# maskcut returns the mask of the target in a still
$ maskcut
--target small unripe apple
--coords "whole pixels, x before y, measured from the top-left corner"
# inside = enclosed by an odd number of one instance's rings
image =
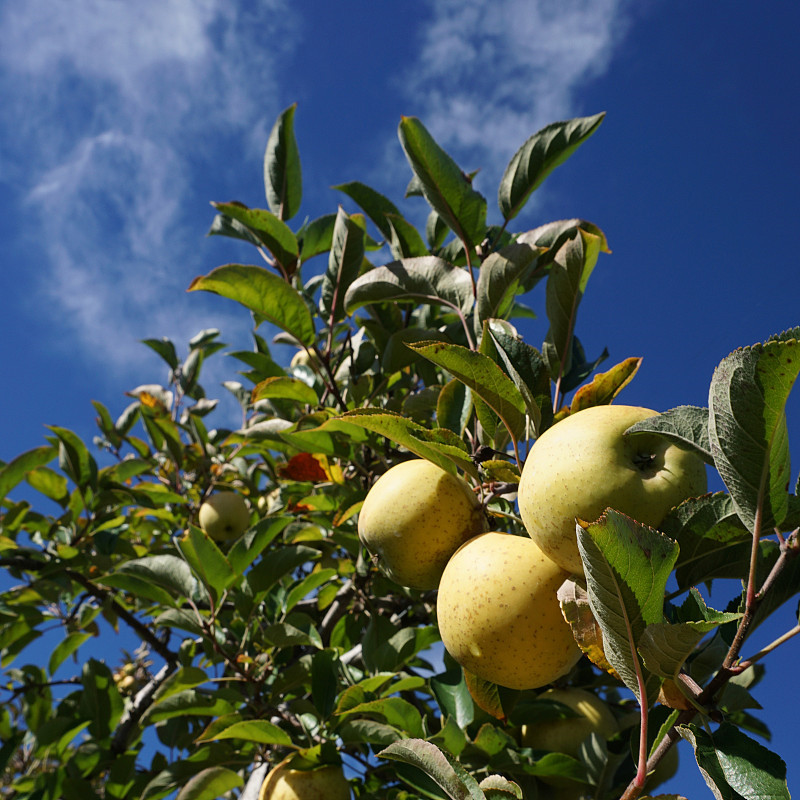
[[[448,562],[440,582],[437,603],[437,618],[442,641],[447,652],[468,671],[484,679],[509,688],[522,690],[543,687],[568,672],[581,656],[569,626],[562,616],[556,592],[568,575],[546,556],[530,538],[497,532],[489,532],[474,538],[462,546]]]
[[[656,434],[623,435],[626,429],[641,420],[659,413],[643,407],[605,405],[589,408],[572,414],[545,431],[535,442],[525,462],[518,490],[520,515],[529,534],[545,553],[568,572],[582,574],[583,568],[577,544],[576,519],[595,521],[609,506],[648,526],[657,527],[670,509],[688,498],[705,494],[707,486],[705,464],[698,455]]]
[[[246,500],[242,495],[231,491],[223,491],[211,495],[200,507],[198,517],[198,526],[215,541],[226,541],[239,537],[250,525],[250,510]]]
[[[267,775],[260,789],[258,800],[350,800],[351,796],[350,786],[340,766],[325,766],[310,770],[302,770],[292,769],[285,765],[279,765]]]
[[[563,753],[577,757],[580,745],[590,734],[596,733],[606,740],[619,731],[619,723],[605,702],[590,692],[577,688],[558,689],[554,688],[545,691],[538,699],[556,701],[575,711],[580,716],[554,719],[521,726],[521,742],[523,746],[535,749]]]
[[[486,519],[479,501],[464,480],[423,459],[413,459],[393,466],[377,480],[370,490],[359,513],[358,526],[359,537],[370,552],[378,557],[378,563],[388,577],[400,585],[421,590],[435,589],[449,557],[466,541],[486,530]]]

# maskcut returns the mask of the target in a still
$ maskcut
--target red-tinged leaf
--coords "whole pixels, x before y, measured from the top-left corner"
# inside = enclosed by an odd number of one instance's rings
[[[570,413],[574,413],[580,410],[591,407],[610,404],[625,387],[631,382],[642,362],[642,357],[631,357],[616,365],[606,372],[596,375],[590,383],[577,390],[573,398],[570,408]]]
[[[286,464],[278,466],[278,473],[280,477],[290,480],[301,481],[324,482],[329,480],[329,476],[324,469],[318,456],[308,453],[300,453],[290,458]]]
[[[464,669],[464,676],[467,687],[475,704],[484,711],[502,722],[507,721],[507,714],[503,707],[499,687],[495,684],[481,678]]]
[[[620,681],[620,676],[611,664],[607,660],[605,655],[602,631],[593,614],[590,606],[587,591],[574,581],[568,580],[558,589],[558,598],[560,603],[562,614],[571,628],[575,639],[578,645],[584,653],[598,668],[607,672]]]

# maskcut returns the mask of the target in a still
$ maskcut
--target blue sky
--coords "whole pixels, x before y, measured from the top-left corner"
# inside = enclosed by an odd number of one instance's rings
[[[419,201],[401,199],[410,174],[395,133],[401,115],[417,115],[466,170],[481,169],[475,185],[496,209],[496,183],[512,153],[532,132],[552,120],[607,111],[598,133],[546,182],[517,223],[528,228],[561,217],[581,216],[604,228],[614,254],[602,257],[590,281],[577,327],[589,356],[608,346],[612,364],[634,354],[645,360],[623,401],[662,409],[685,403],[705,405],[712,370],[728,352],[800,323],[795,277],[800,161],[797,154],[800,8],[794,0],[714,3],[703,0],[421,0],[417,2],[240,0],[29,0],[0,2],[0,335],[6,384],[0,409],[0,460],[41,444],[45,424],[63,425],[90,439],[93,433],[91,398],[121,412],[129,388],[166,379],[159,360],[138,340],[169,335],[180,347],[201,328],[220,327],[225,341],[247,347],[248,315],[218,298],[184,291],[193,277],[223,263],[251,256],[230,240],[206,239],[214,200],[265,206],[260,161],[269,128],[279,111],[297,101],[296,129],[304,172],[303,217],[332,212],[344,199],[331,185],[363,179],[419,219]],[[783,712],[778,672],[789,668],[800,644],[790,643],[768,663],[775,686],[758,694],[783,758],[791,757],[800,722]],[[795,454],[800,446],[800,408],[795,397],[789,412]],[[712,796],[699,777],[679,784],[693,798]],[[233,376],[234,364],[217,357],[216,383]],[[544,320],[523,331],[531,344],[542,342]],[[794,609],[787,607],[776,632],[791,627]],[[790,788],[800,775],[790,764]]]

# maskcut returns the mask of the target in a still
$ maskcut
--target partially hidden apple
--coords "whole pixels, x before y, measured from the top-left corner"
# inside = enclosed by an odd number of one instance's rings
[[[698,455],[656,434],[623,435],[628,428],[639,421],[657,415],[656,411],[642,407],[605,405],[581,410],[565,418],[547,430],[535,441],[525,462],[518,490],[520,515],[530,536],[550,558],[570,573],[582,574],[583,568],[577,544],[576,519],[595,521],[609,506],[648,526],[657,527],[670,509],[689,498],[705,494],[707,487],[705,464]]]
[[[310,770],[291,769],[287,764],[280,764],[267,775],[260,789],[258,800],[350,800],[351,796],[350,786],[340,766],[329,765]]]
[[[222,491],[211,495],[208,499],[201,504],[198,515],[198,526],[213,539],[221,542],[226,541],[239,537],[250,525],[251,512],[246,499],[241,495],[232,491]]]
[[[547,557],[530,538],[499,532],[487,532],[468,541],[450,559],[441,578],[437,601],[437,621],[445,649],[465,669],[483,679],[513,689],[525,690],[545,686],[569,671],[582,656],[569,626],[562,616],[556,591],[569,575]]]
[[[619,731],[619,723],[605,702],[595,694],[579,688],[570,687],[548,689],[538,697],[542,700],[555,701],[571,709],[577,716],[552,719],[521,726],[521,742],[523,746],[535,749],[563,753],[577,757],[580,745],[590,734],[596,733],[606,740]]]
[[[360,539],[371,553],[377,556],[379,565],[389,578],[402,586],[422,590],[435,590],[449,557],[466,541],[487,529],[486,518],[478,499],[464,480],[423,459],[412,459],[393,466],[377,480],[368,493],[359,514],[358,531]]]

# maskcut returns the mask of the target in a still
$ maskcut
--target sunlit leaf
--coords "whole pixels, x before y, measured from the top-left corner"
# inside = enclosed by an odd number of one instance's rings
[[[714,463],[730,493],[738,513],[750,531],[754,531],[758,517],[763,532],[779,526],[788,512],[790,473],[790,458],[785,407],[790,392],[800,370],[800,329],[796,329],[762,344],[740,349],[723,359],[714,372],[709,393],[709,436]]]
[[[576,526],[579,548],[584,565],[590,606],[602,630],[606,658],[641,702],[650,705],[659,687],[648,681],[647,673],[635,652],[648,625],[662,622],[665,588],[678,555],[678,546],[663,534],[609,508],[600,519],[593,523],[581,523]],[[647,696],[643,698],[639,689],[646,684]]]
[[[299,210],[302,197],[302,180],[300,159],[294,131],[294,115],[298,104],[295,103],[283,111],[278,117],[270,133],[266,146],[263,165],[265,191],[270,210],[281,220],[288,220],[295,216]]]
[[[531,194],[557,166],[563,163],[573,154],[578,147],[596,131],[606,114],[601,113],[596,115],[550,124],[531,136],[513,156],[501,180],[498,192],[498,201],[501,212],[506,220],[512,220],[525,204]]]
[[[485,796],[478,784],[454,758],[441,750],[432,743],[419,739],[407,739],[391,745],[377,754],[381,757],[400,761],[418,768],[434,780],[447,794],[453,800],[485,800]]]
[[[286,281],[257,266],[230,264],[213,269],[208,275],[195,278],[190,285],[188,291],[204,290],[215,293],[239,303],[291,335],[301,343],[310,346],[316,341],[316,334],[310,310],[300,295]]]
[[[407,158],[420,184],[423,194],[430,205],[468,247],[473,248],[481,242],[485,234],[486,224],[486,200],[474,189],[467,177],[453,160],[436,142],[421,122],[416,117],[403,117],[398,130],[400,141]]]

